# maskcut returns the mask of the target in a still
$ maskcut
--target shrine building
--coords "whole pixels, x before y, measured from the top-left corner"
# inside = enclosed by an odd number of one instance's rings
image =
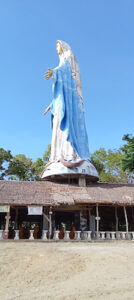
[[[45,181],[40,181],[36,182],[32,181],[0,181],[0,239],[24,240],[25,239],[34,240],[38,239],[44,241],[62,241],[83,241],[106,240],[118,240],[124,239],[134,240],[134,184],[90,183],[86,186],[79,186],[74,183],[64,183]]]

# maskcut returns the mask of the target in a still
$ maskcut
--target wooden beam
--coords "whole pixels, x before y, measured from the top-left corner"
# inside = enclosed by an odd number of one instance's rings
[[[91,231],[91,221],[92,223],[91,219],[92,221],[91,216],[91,210],[89,210],[89,231]]]
[[[124,205],[123,209],[124,207],[124,212],[126,225],[126,232],[128,232],[128,221],[126,208]]]
[[[43,212],[44,213],[42,213],[45,218],[49,223],[50,221],[50,220],[47,215]]]
[[[52,235],[52,211],[50,206],[49,215],[49,239],[51,239]]]
[[[97,222],[97,230],[96,230],[98,234],[99,230],[99,216],[98,203],[96,205],[96,214],[97,220],[96,218]]]
[[[116,231],[118,231],[118,224],[119,226],[118,220],[117,207],[116,205],[115,207],[115,212],[116,226]]]
[[[15,208],[15,229],[18,229],[18,208],[19,207]]]
[[[133,205],[132,208],[132,231],[134,231],[134,216]]]

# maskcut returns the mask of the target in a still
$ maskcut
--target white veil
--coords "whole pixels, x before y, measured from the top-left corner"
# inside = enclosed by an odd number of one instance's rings
[[[60,40],[57,40],[56,43],[58,42],[60,43],[63,50],[63,54],[62,54],[64,58],[68,59],[69,62],[72,70],[72,76],[76,83],[77,92],[81,99],[83,105],[83,102],[82,89],[81,82],[80,69],[77,61],[74,54],[73,53],[70,46],[65,42]]]

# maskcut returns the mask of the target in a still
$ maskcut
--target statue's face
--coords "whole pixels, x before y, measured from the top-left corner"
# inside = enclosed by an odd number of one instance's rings
[[[60,43],[58,41],[56,44],[56,50],[59,55],[61,55],[63,52],[63,50]]]

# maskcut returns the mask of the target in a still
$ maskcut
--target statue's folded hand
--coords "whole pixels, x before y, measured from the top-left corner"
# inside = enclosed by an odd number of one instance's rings
[[[53,71],[52,69],[48,69],[48,70],[45,74],[45,76],[44,76],[46,80],[47,80],[52,77]]]

